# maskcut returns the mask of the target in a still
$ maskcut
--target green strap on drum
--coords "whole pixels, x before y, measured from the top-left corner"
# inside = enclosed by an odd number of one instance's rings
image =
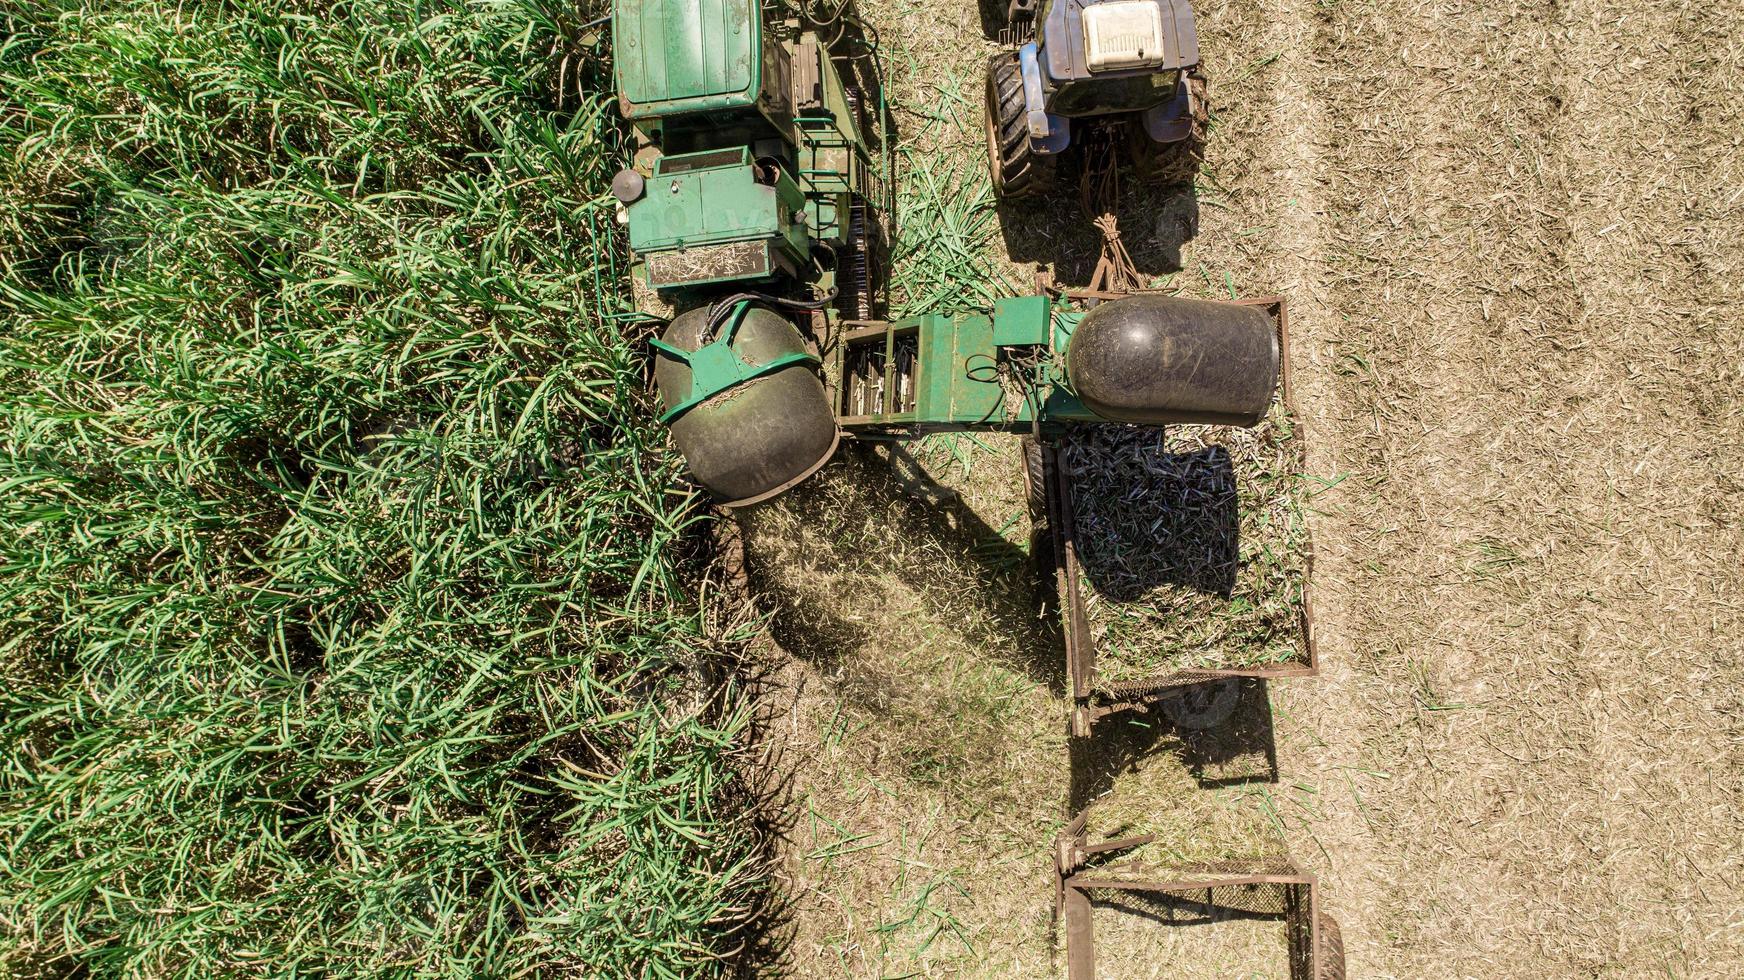
[[[685,351],[657,339],[650,339],[650,345],[659,352],[685,363],[691,371],[689,396],[660,416],[660,421],[668,424],[691,409],[715,396],[754,379],[792,365],[802,363],[816,365],[822,363],[818,357],[805,352],[788,352],[760,365],[749,364],[732,349],[732,342],[751,304],[750,300],[742,300],[734,305],[725,330],[715,339],[693,351]]]

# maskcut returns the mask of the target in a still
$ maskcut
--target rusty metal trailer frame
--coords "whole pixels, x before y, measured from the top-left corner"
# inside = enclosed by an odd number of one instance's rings
[[[1068,672],[1074,704],[1070,730],[1076,737],[1088,737],[1099,719],[1123,711],[1147,711],[1159,701],[1179,695],[1186,688],[1218,681],[1245,678],[1262,679],[1312,677],[1319,673],[1311,588],[1314,554],[1311,526],[1306,537],[1300,627],[1303,637],[1303,655],[1293,663],[1224,669],[1181,670],[1103,687],[1097,683],[1095,646],[1084,601],[1073,517],[1071,479],[1058,463],[1058,447],[1044,444],[1042,454],[1057,592],[1060,602]],[[1277,327],[1280,349],[1280,398],[1295,420],[1295,438],[1305,444],[1308,430],[1296,408],[1291,372],[1287,304],[1282,296],[1236,301],[1241,305],[1266,307]],[[1130,293],[1053,288],[1051,292],[1066,299],[1095,302],[1118,299]]]
[[[1277,909],[1257,911],[1257,915],[1279,915],[1286,924],[1291,980],[1343,980],[1345,973],[1343,943],[1336,920],[1320,910],[1317,879],[1286,858],[1245,861],[1219,861],[1168,868],[1171,877],[1154,877],[1161,869],[1136,861],[1108,863],[1108,858],[1156,840],[1153,834],[1089,844],[1085,830],[1087,811],[1078,815],[1056,839],[1055,858],[1056,882],[1055,921],[1066,926],[1067,980],[1096,980],[1092,891],[1123,891],[1183,896],[1204,892],[1203,906],[1208,909],[1235,908],[1215,901],[1218,889],[1252,890],[1265,885],[1276,889]]]

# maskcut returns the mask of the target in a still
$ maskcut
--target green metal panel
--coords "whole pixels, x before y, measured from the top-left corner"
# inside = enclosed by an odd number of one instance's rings
[[[781,238],[788,252],[803,255],[806,244],[804,227],[793,223],[792,214],[804,207],[804,198],[797,185],[783,171],[774,186],[757,182],[753,167],[739,165],[658,175],[650,181],[645,195],[628,207],[630,248],[643,252],[746,239]]]
[[[1000,350],[994,339],[1002,329],[1019,338],[1017,344],[1043,343],[1062,353],[1083,314],[1050,315],[1051,303],[1044,297],[1029,297],[1010,305],[999,303],[996,317],[923,315],[889,323],[875,345],[888,354],[891,337],[905,330],[918,329],[918,356],[915,368],[916,404],[913,413],[856,417],[848,429],[912,426],[919,430],[992,430],[1027,432],[1036,424],[1032,418],[1039,409],[1044,430],[1068,422],[1101,421],[1072,394],[1059,358],[1044,359],[1027,378],[1031,398],[1009,402],[1000,377]],[[1039,317],[1041,341],[1035,339]],[[1006,361],[1007,372],[1019,365]],[[887,376],[886,392],[893,390]],[[1012,318],[1001,326],[1001,317]]]
[[[1003,298],[996,301],[994,315],[993,342],[996,346],[1046,345],[1051,337],[1050,322],[1051,302],[1046,294],[1020,297]]]
[[[760,87],[762,26],[758,8],[749,0],[618,0],[613,9],[614,67],[624,116],[634,119],[754,105]]]
[[[916,419],[922,422],[941,422],[949,419],[953,379],[956,373],[954,335],[950,320],[942,316],[931,315],[912,318],[920,324],[917,380]]]
[[[848,207],[846,194],[808,194],[809,227],[817,240],[838,243],[846,241],[846,231],[842,218]]]
[[[916,413],[920,421],[931,423],[969,424],[996,422],[1001,419],[1003,396],[993,358],[992,321],[986,316],[968,315],[954,321],[942,316],[921,317],[919,388]]]
[[[1085,408],[1081,401],[1062,387],[1046,388],[1046,397],[1043,403],[1041,424],[1045,427],[1071,422],[1104,422],[1108,421]],[[1028,421],[1026,411],[1024,420]]]

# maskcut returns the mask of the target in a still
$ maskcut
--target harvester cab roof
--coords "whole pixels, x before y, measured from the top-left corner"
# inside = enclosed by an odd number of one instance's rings
[[[835,292],[853,315],[871,316],[877,304],[877,286],[870,278],[889,200],[872,153],[882,149],[882,111],[868,111],[869,92],[858,75],[863,61],[848,31],[834,31],[831,43],[797,21],[774,20],[751,0],[617,0],[612,14],[619,107],[639,145],[634,164],[614,185],[639,275],[654,290],[673,295],[740,283],[778,289],[797,283]]]

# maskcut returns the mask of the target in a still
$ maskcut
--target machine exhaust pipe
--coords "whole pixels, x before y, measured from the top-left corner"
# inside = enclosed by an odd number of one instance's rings
[[[1084,316],[1073,333],[1066,352],[1067,375],[1078,398],[1094,414],[1110,420],[1144,425],[1179,424],[1255,425],[1267,414],[1278,379],[1280,360],[1278,336],[1271,318],[1262,307],[1139,293],[1099,305]]]

